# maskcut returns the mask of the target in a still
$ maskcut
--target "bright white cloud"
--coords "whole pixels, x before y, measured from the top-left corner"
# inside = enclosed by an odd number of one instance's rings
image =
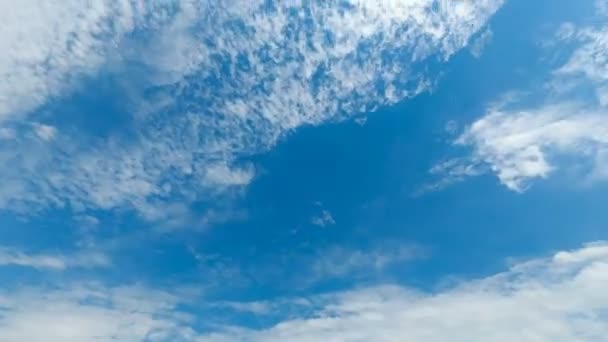
[[[201,341],[317,341],[489,341],[493,342],[512,341],[602,341],[608,332],[608,293],[604,290],[608,280],[608,244],[596,243],[574,251],[556,253],[553,258],[537,260],[515,265],[509,271],[476,281],[467,281],[454,288],[433,293],[426,293],[395,286],[384,286],[364,289],[324,296],[310,301],[316,308],[312,313],[288,318],[265,330],[250,330],[229,326],[225,332],[205,336]]]
[[[62,132],[50,147],[20,136],[13,145],[0,150],[0,160],[15,166],[0,175],[6,180],[0,188],[0,207],[23,211],[52,206],[68,206],[76,210],[131,207],[147,218],[155,218],[161,211],[156,207],[168,199],[190,200],[214,192],[216,187],[227,188],[247,184],[253,176],[253,167],[234,163],[238,158],[268,150],[282,137],[300,126],[337,120],[415,95],[427,89],[433,76],[425,73],[425,62],[436,59],[444,60],[466,45],[468,40],[502,4],[502,0],[480,0],[464,2],[439,2],[430,0],[334,2],[298,7],[287,2],[268,7],[264,1],[237,1],[224,7],[214,3],[183,1],[173,6],[139,7],[141,2],[100,2],[91,10],[67,3],[54,10],[67,12],[42,18],[44,27],[59,27],[42,46],[45,50],[28,65],[18,62],[36,42],[27,40],[20,44],[15,37],[34,35],[38,24],[12,29],[10,38],[3,38],[15,53],[1,62],[0,70],[25,80],[24,90],[11,89],[1,106],[9,113],[18,112],[14,99],[27,99],[32,105],[22,107],[24,111],[48,97],[61,95],[61,88],[50,86],[91,70],[99,71],[108,57],[107,49],[120,44],[112,64],[124,60],[146,67],[147,87],[155,91],[155,98],[137,98],[140,107],[133,113],[136,135],[111,137],[103,141],[91,139],[77,127],[56,127]],[[136,41],[128,32],[145,31],[149,26],[154,32],[148,40]],[[114,69],[117,77],[129,81],[131,63]],[[38,88],[53,89],[43,92],[40,98],[31,99],[25,95]],[[58,56],[57,66],[41,63],[49,56]],[[83,46],[78,53],[72,52],[72,40]],[[35,15],[23,14],[20,19],[32,21]],[[33,72],[40,64],[44,64],[43,73]],[[11,16],[12,7],[2,12]],[[34,11],[32,5],[23,10]]]
[[[50,254],[41,254],[27,253],[11,248],[0,248],[0,266],[17,266],[60,271],[70,268],[85,268],[104,267],[109,266],[111,262],[107,256],[101,253],[82,253],[70,255]]]
[[[533,179],[548,177],[551,172],[563,166],[558,161],[563,158],[577,159],[577,168],[586,170],[582,175],[579,170],[577,176],[592,181],[606,178],[608,142],[608,60],[608,29],[591,27],[577,28],[570,23],[561,27],[557,35],[559,40],[574,42],[577,46],[566,63],[556,69],[540,97],[546,99],[541,105],[527,106],[516,96],[511,96],[505,101],[490,107],[485,116],[472,123],[456,141],[458,145],[470,146],[473,152],[469,158],[451,160],[435,166],[431,172],[448,176],[436,186],[443,185],[470,175],[478,175],[489,169],[497,175],[501,183],[514,191],[525,191]],[[577,93],[588,87],[595,91],[584,99]]]
[[[546,178],[555,167],[549,159],[563,155],[572,155],[600,161],[600,157],[608,148],[608,113],[588,111],[584,108],[568,104],[561,104],[524,111],[505,111],[495,110],[476,122],[458,139],[457,143],[474,146],[474,154],[471,160],[475,163],[487,163],[505,186],[516,191],[524,191],[529,181],[535,178]],[[591,171],[605,169],[608,165],[601,163],[595,163]]]

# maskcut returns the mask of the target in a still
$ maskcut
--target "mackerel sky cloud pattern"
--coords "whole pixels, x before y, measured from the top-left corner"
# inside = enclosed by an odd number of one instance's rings
[[[95,79],[108,72],[116,79],[127,78],[131,67],[143,68],[148,76],[135,98],[118,100],[135,102],[135,114],[128,114],[134,137],[118,131],[100,139],[91,139],[80,127],[61,127],[51,144],[28,132],[30,127],[8,117],[5,128],[20,132],[0,153],[1,162],[15,166],[1,175],[11,181],[0,189],[0,205],[23,212],[25,208],[69,207],[78,210],[131,207],[144,217],[155,219],[154,208],[168,198],[193,199],[227,187],[246,185],[255,174],[254,166],[238,163],[239,158],[266,151],[280,138],[299,127],[341,119],[410,97],[428,89],[437,75],[423,71],[428,64],[442,62],[467,44],[468,40],[500,6],[501,0],[469,2],[415,1],[368,1],[312,3],[304,7],[288,3],[268,5],[264,2],[234,2],[219,6],[206,2],[151,2],[105,1],[86,9],[71,1],[56,7],[51,2],[44,5],[59,13],[45,12],[45,6],[23,5],[21,16],[39,16],[43,22],[29,29],[14,21],[2,41],[12,53],[0,67],[8,78],[24,76],[29,82],[9,83],[2,106],[4,112],[27,113],[48,100],[61,98],[69,88],[77,89],[86,77]],[[38,41],[23,40],[21,31],[39,29],[54,36]],[[37,113],[23,114],[30,120],[53,121],[63,113]],[[66,21],[64,17],[77,18],[76,22]],[[143,35],[143,43],[134,40]]]

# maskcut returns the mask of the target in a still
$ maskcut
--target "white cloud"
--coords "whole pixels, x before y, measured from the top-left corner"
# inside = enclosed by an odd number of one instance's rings
[[[60,271],[70,268],[87,268],[104,267],[109,266],[111,262],[107,256],[101,253],[81,253],[72,255],[52,254],[42,254],[26,253],[15,249],[2,247],[0,250],[0,266],[17,266]]]
[[[513,264],[508,271],[477,280],[467,280],[453,287],[428,292],[395,285],[384,285],[296,298],[285,298],[269,301],[245,302],[197,302],[190,291],[170,293],[141,286],[109,287],[96,284],[87,284],[42,288],[22,286],[18,288],[0,290],[0,340],[5,341],[139,341],[143,340],[160,341],[357,341],[365,340],[384,341],[525,341],[601,341],[607,333],[608,294],[605,289],[608,278],[608,243],[595,242],[576,250],[557,252],[552,257]],[[217,325],[226,318],[226,314],[210,314],[217,308],[231,311],[235,314],[244,313],[278,318],[277,323],[264,329],[252,330],[236,325]],[[200,308],[200,312],[187,309],[188,305]]]
[[[252,178],[254,173],[251,168],[232,168],[228,165],[224,163],[219,164],[211,164],[207,167],[206,171],[205,176],[207,180],[214,184],[231,186],[232,185],[245,185],[249,184]]]
[[[606,154],[608,150],[608,71],[608,30],[604,28],[585,27],[577,28],[570,24],[561,27],[557,35],[560,41],[569,41],[577,44],[568,61],[554,71],[539,97],[545,98],[541,104],[532,106],[523,104],[519,96],[511,96],[498,104],[491,105],[485,116],[472,123],[457,140],[456,144],[472,147],[472,155],[468,158],[451,160],[433,167],[432,172],[446,175],[447,179],[440,181],[439,186],[470,175],[477,175],[489,170],[497,175],[501,183],[513,190],[520,192],[527,189],[532,180],[547,177],[555,170],[565,166],[559,160],[563,158],[577,159],[568,166],[578,168],[576,178],[583,178],[586,182],[606,179]],[[592,93],[583,97],[579,94],[589,87]]]
[[[18,6],[10,2],[1,2],[0,7],[0,20],[3,24],[3,29],[0,35],[0,50],[5,51],[0,58],[0,77],[3,81],[0,85],[0,121],[9,118],[13,118],[42,104],[50,97],[59,95],[82,75],[92,75],[104,62],[106,53],[121,36],[132,30],[134,17],[133,8],[128,1],[100,1],[83,4],[82,2],[69,0],[60,2],[40,0],[25,0],[19,2]]]
[[[285,2],[269,8],[264,1],[245,1],[222,7],[215,3],[183,1],[174,7],[137,2],[101,2],[93,8],[82,8],[70,2],[48,11],[64,11],[47,16],[23,13],[19,17],[28,24],[21,27],[12,24],[9,38],[2,38],[14,53],[0,61],[0,70],[24,81],[23,89],[6,89],[7,98],[0,99],[5,112],[26,111],[51,96],[59,96],[63,89],[53,85],[66,83],[77,75],[99,72],[109,56],[144,65],[148,84],[157,95],[153,98],[141,98],[136,101],[140,106],[133,115],[136,134],[125,137],[118,134],[102,141],[90,137],[77,127],[56,127],[62,132],[48,147],[21,136],[11,147],[0,150],[0,160],[14,166],[0,173],[5,182],[0,187],[0,207],[23,211],[52,206],[70,207],[75,210],[133,208],[146,217],[158,217],[158,205],[170,198],[186,202],[213,192],[212,188],[242,186],[253,178],[253,167],[235,164],[236,159],[268,150],[282,137],[300,126],[341,119],[413,96],[427,89],[434,75],[426,74],[425,62],[436,59],[446,59],[467,44],[468,40],[502,4],[502,0],[481,0],[466,2],[438,2],[429,0],[395,1],[353,1],[348,5],[339,1],[300,7]],[[29,64],[21,64],[22,56],[38,44],[35,33],[41,27],[57,27]],[[115,77],[128,81],[133,75],[128,63],[116,69]],[[149,41],[136,41],[128,32],[148,30],[153,32]],[[73,39],[82,47],[73,53],[70,43]],[[11,99],[27,100],[30,105],[22,106]],[[11,16],[16,10],[11,7],[2,12]],[[32,5],[18,11],[39,11]],[[45,66],[41,74],[34,71],[41,63]],[[57,64],[45,65],[49,55]],[[33,92],[41,95],[35,98],[26,97]],[[28,38],[20,43],[17,36]]]
[[[608,148],[608,113],[588,111],[584,108],[568,104],[557,104],[536,109],[517,111],[506,111],[494,110],[476,122],[458,139],[457,143],[474,146],[473,163],[488,163],[492,171],[496,173],[501,182],[510,189],[517,191],[525,190],[529,181],[535,178],[546,178],[555,167],[549,160],[551,155],[571,155],[595,159]],[[596,164],[593,169],[603,169],[608,165]]]
[[[465,282],[454,288],[428,293],[396,286],[381,286],[322,296],[308,302],[316,308],[304,314],[292,316],[265,330],[250,330],[233,326],[227,327],[226,331],[204,336],[200,341],[370,341],[489,341],[493,342],[510,341],[602,341],[608,332],[608,294],[605,290],[605,285],[608,281],[608,244],[596,243],[574,251],[556,253],[554,258],[535,260],[513,266],[509,271],[479,280]]]
[[[25,287],[14,291],[0,290],[0,340],[8,342],[28,341],[38,342],[124,341],[191,341],[192,330],[184,325],[188,322],[188,315],[176,310],[177,298],[164,292],[156,291],[139,286],[110,288],[97,285],[78,285],[70,287],[49,289]]]

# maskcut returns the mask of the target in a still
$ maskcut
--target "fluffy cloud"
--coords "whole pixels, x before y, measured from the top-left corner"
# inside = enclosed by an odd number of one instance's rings
[[[7,342],[28,341],[36,342],[73,341],[191,341],[192,329],[185,327],[189,316],[176,310],[177,298],[164,292],[160,292],[137,286],[127,287],[109,288],[97,285],[76,285],[71,287],[54,289],[22,288],[16,291],[0,291],[0,339]]]
[[[608,30],[604,27],[589,27],[577,28],[568,23],[560,29],[557,36],[561,43],[565,41],[577,45],[566,63],[555,69],[539,97],[545,99],[540,105],[528,106],[517,96],[511,96],[505,101],[490,107],[485,116],[472,123],[457,140],[456,144],[471,147],[473,152],[469,158],[451,160],[434,167],[432,172],[448,176],[438,186],[472,175],[478,175],[488,170],[496,174],[502,184],[515,191],[525,191],[533,179],[547,177],[551,172],[560,167],[560,158],[576,159],[577,168],[587,170],[577,176],[592,181],[606,178],[608,143],[608,67]]]
[[[471,160],[474,164],[483,163],[490,165],[491,170],[496,173],[502,184],[515,191],[524,191],[529,181],[535,178],[546,178],[555,167],[548,159],[553,155],[573,155],[594,160],[591,173],[601,177],[601,170],[605,169],[608,165],[602,162],[602,157],[608,150],[608,112],[587,110],[578,106],[569,104],[559,104],[530,110],[514,111],[493,111],[470,126],[468,130],[458,139],[457,143],[474,146],[474,155]]]
[[[608,293],[604,290],[608,279],[608,243],[595,242],[576,250],[558,252],[549,258],[532,260],[512,265],[509,270],[483,279],[463,281],[459,285],[430,292],[393,285],[385,285],[317,295],[305,298],[288,298],[270,301],[250,302],[197,302],[189,291],[173,294],[140,286],[112,287],[91,284],[38,288],[0,289],[0,340],[5,341],[139,341],[143,340],[158,341],[360,341],[364,340],[385,341],[463,341],[480,340],[496,342],[509,341],[601,341],[608,332]],[[228,322],[244,312],[262,317],[268,315],[276,322],[264,329],[253,330],[237,325],[225,324],[226,310],[230,311]],[[193,304],[199,311],[188,309]]]
[[[0,188],[0,207],[23,211],[52,206],[69,207],[75,210],[133,208],[145,217],[155,219],[159,215],[158,204],[168,200],[193,201],[222,189],[238,187],[248,183],[253,175],[254,167],[239,162],[240,158],[268,150],[282,137],[302,125],[315,125],[330,120],[337,120],[415,95],[428,88],[433,76],[426,73],[424,65],[437,59],[444,60],[466,45],[468,40],[501,5],[502,0],[483,0],[460,2],[423,0],[401,1],[361,1],[316,3],[301,7],[287,2],[270,6],[264,1],[235,1],[225,4],[184,1],[164,6],[138,2],[101,2],[92,9],[81,8],[69,2],[58,4],[52,10],[65,12],[50,17],[43,27],[57,27],[38,52],[34,24],[13,29],[3,39],[13,52],[2,61],[0,69],[18,79],[23,77],[27,89],[10,89],[0,105],[6,113],[23,112],[64,91],[54,84],[70,84],[75,75],[105,72],[104,65],[114,63],[115,78],[128,82],[133,76],[133,64],[145,71],[145,95],[137,95],[137,107],[132,114],[135,134],[116,134],[102,139],[92,138],[80,127],[57,127],[57,133],[45,144],[13,120],[5,127],[19,133],[0,149],[0,161],[15,166],[0,175],[6,180]],[[29,65],[19,62],[30,48],[36,51],[36,58]],[[36,88],[53,89],[37,92],[38,98],[28,96]],[[22,14],[22,20],[33,22],[34,15]],[[50,56],[59,60],[55,64],[45,65]],[[12,15],[12,7],[2,12]]]
[[[532,261],[515,265],[509,271],[476,281],[467,281],[454,288],[433,293],[427,293],[396,286],[382,286],[323,296],[310,301],[315,308],[312,314],[292,317],[264,330],[250,330],[230,326],[223,332],[204,336],[201,341],[315,341],[323,340],[338,341],[472,341],[479,340],[496,342],[509,341],[601,341],[608,332],[607,316],[608,296],[604,288],[608,280],[608,244],[596,243],[574,251],[556,253],[552,258]]]

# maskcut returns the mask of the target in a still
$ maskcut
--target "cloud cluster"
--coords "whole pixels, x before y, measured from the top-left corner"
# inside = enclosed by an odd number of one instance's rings
[[[110,63],[115,77],[128,83],[138,70],[145,70],[143,89],[132,102],[138,104],[131,114],[133,125],[130,131],[95,140],[77,126],[64,125],[57,128],[42,121],[34,127],[50,127],[32,134],[32,125],[12,120],[3,129],[11,133],[0,148],[0,161],[14,166],[0,174],[5,181],[0,188],[0,207],[23,211],[34,208],[69,207],[74,210],[132,208],[146,218],[155,219],[162,215],[157,205],[173,200],[188,202],[207,197],[215,192],[248,184],[254,174],[253,167],[238,161],[242,158],[268,150],[282,137],[302,125],[315,125],[330,120],[337,120],[415,95],[428,88],[434,75],[427,73],[427,66],[444,60],[466,45],[468,40],[502,4],[502,0],[482,0],[459,2],[426,0],[404,1],[332,1],[301,6],[288,2],[273,4],[263,1],[232,1],[228,3],[180,1],[154,3],[116,0],[96,3],[93,9],[82,8],[71,2],[54,4],[57,15],[41,18],[51,20],[40,25],[26,12],[20,17],[32,25],[14,29],[0,39],[12,53],[0,61],[0,70],[28,87],[5,89],[0,105],[6,114],[25,112],[64,92],[62,85],[82,74],[91,75],[108,72]],[[57,27],[42,44],[33,32],[40,27]],[[28,52],[36,56],[31,63],[20,63]],[[3,13],[13,13],[14,9],[8,8]],[[22,10],[34,11],[31,5]]]

